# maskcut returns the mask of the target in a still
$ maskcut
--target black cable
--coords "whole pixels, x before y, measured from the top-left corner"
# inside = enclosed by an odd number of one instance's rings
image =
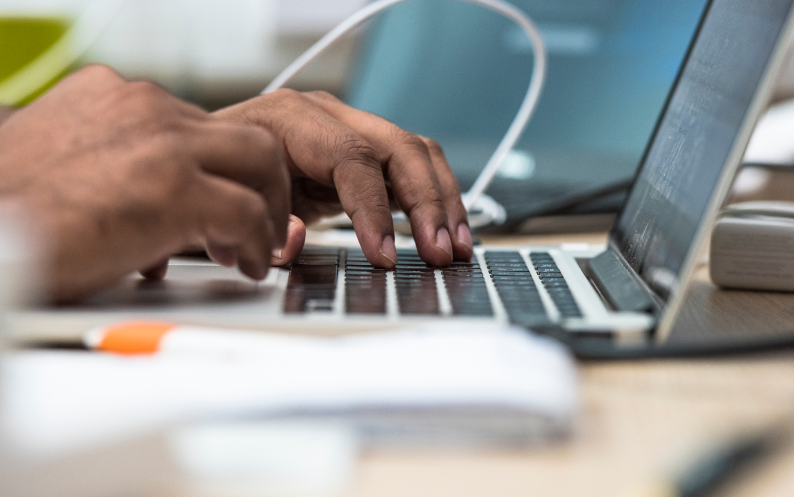
[[[619,193],[626,192],[632,187],[634,177],[630,177],[592,189],[583,191],[551,200],[523,213],[519,218],[510,220],[502,225],[488,228],[487,233],[503,234],[516,232],[526,221],[535,217],[570,214],[573,210],[589,203],[603,199]],[[794,172],[794,164],[774,163],[743,163],[740,169],[749,168],[758,168],[773,171]]]
[[[489,233],[511,233],[516,231],[528,220],[536,217],[568,214],[572,210],[583,205],[620,193],[628,191],[633,183],[633,178],[627,178],[605,185],[548,201],[538,207],[524,213],[520,218],[509,221],[499,226],[493,226],[486,231]]]
[[[665,359],[678,359],[685,358],[689,359],[740,356],[768,353],[794,349],[794,330],[787,335],[775,337],[704,341],[700,343],[667,343],[657,344],[650,341],[646,343],[631,345],[619,344],[612,339],[591,339],[570,337],[562,340],[573,352],[577,358],[584,360],[599,361]]]

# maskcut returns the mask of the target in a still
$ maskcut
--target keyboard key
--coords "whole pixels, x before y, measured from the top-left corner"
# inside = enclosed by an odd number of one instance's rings
[[[395,285],[400,315],[441,315],[435,276],[435,269],[422,262],[418,255],[415,251],[398,251],[399,262],[394,271]]]
[[[582,313],[573,296],[567,283],[558,268],[551,255],[547,253],[531,253],[530,258],[535,268],[539,275],[543,285],[555,304],[562,317],[567,318],[582,317]]]
[[[458,316],[492,316],[493,312],[486,284],[478,265],[472,264],[463,269],[452,267],[443,269],[442,272],[453,315]]]
[[[361,314],[383,314],[387,313],[386,296],[387,273],[385,269],[376,268],[368,263],[361,252],[349,250],[347,256],[345,275],[345,312],[352,315]]]
[[[488,265],[488,271],[511,322],[519,324],[531,324],[548,322],[548,317],[534,279],[520,253],[516,251],[489,251],[484,255]]]
[[[291,267],[284,302],[284,312],[288,314],[310,312],[332,312],[335,298],[337,275],[337,267],[339,260],[339,253],[337,249],[309,249],[296,258]]]

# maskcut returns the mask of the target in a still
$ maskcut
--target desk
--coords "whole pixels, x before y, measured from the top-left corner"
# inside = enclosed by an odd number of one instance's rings
[[[669,460],[696,438],[767,425],[794,410],[794,352],[742,358],[601,363],[580,364],[582,408],[574,436],[557,446],[519,451],[422,452],[376,451],[364,454],[347,497],[384,497],[551,496],[590,496],[619,497],[669,464]],[[781,329],[787,325],[794,326],[794,295],[720,291],[712,287],[705,266],[699,268],[690,288],[681,320],[673,335],[694,325],[713,333],[729,333],[768,325]],[[794,450],[791,456],[777,459],[742,483],[724,492],[725,496],[751,495],[755,496],[790,495],[794,490]],[[487,239],[487,243],[512,244],[551,244],[561,241],[561,237]],[[564,236],[564,241],[599,243],[606,239],[598,235]]]
[[[762,356],[723,359],[580,363],[582,405],[573,436],[557,445],[519,450],[373,450],[363,453],[345,497],[374,497],[563,496],[630,497],[631,491],[669,465],[670,460],[694,441],[767,425],[794,411],[794,351]],[[717,290],[709,281],[705,265],[700,266],[690,287],[680,323],[673,332],[673,338],[681,337],[691,330],[715,335],[764,328],[781,330],[794,325],[794,294],[771,294],[756,292],[732,292]],[[724,494],[728,497],[744,495],[762,496],[791,495],[794,483],[794,450],[784,456]],[[603,243],[606,236],[589,234],[485,239],[490,244],[515,245],[520,244],[555,245],[561,242]],[[165,497],[188,497],[171,493]]]

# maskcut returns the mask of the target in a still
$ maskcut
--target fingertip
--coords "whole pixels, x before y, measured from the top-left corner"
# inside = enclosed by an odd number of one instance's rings
[[[436,247],[444,252],[448,255],[451,260],[452,256],[452,244],[449,232],[446,227],[441,227],[438,231],[436,237]]]
[[[146,269],[140,271],[140,273],[145,279],[155,281],[160,281],[164,279],[167,273],[168,267],[168,259],[164,259],[166,260],[161,261],[155,265]]]
[[[390,269],[396,266],[398,259],[394,237],[392,234],[387,234],[383,239],[379,251],[380,258],[385,260],[382,267],[386,267]]]
[[[398,259],[393,234],[389,233],[380,237],[376,237],[358,236],[361,248],[368,262],[374,266],[383,269],[393,269],[396,265]]]
[[[450,264],[453,259],[453,252],[452,243],[449,232],[446,227],[441,227],[436,234],[435,244],[436,252],[439,253],[440,265],[445,266]]]
[[[208,243],[206,248],[209,258],[218,264],[227,267],[232,267],[236,266],[238,257],[237,251],[234,247],[224,246],[213,243]]]
[[[453,243],[454,249],[453,251],[455,260],[467,261],[471,260],[473,253],[473,241],[469,227],[466,223],[460,223],[456,231],[456,236]]]
[[[422,231],[414,230],[413,232],[419,254],[426,263],[433,266],[442,267],[449,266],[453,260],[453,247],[449,232],[447,228],[443,226],[437,229],[430,226]]]
[[[302,250],[305,243],[306,231],[305,225],[301,219],[293,215],[290,215],[287,233],[286,241],[283,247],[272,252],[271,265],[276,266],[280,266],[288,264],[294,260]]]
[[[238,269],[245,275],[254,280],[261,280],[265,279],[269,271],[269,266],[261,264],[251,259],[241,259],[238,263]]]

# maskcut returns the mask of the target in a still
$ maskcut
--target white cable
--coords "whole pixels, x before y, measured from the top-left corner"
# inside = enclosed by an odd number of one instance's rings
[[[517,23],[525,32],[533,47],[534,57],[533,71],[527,92],[517,114],[505,135],[472,187],[464,196],[464,203],[470,212],[476,205],[483,213],[491,212],[492,221],[503,222],[504,210],[494,209],[495,202],[491,199],[483,199],[484,193],[490,185],[502,163],[513,149],[524,131],[537,105],[545,81],[546,69],[546,52],[542,37],[532,21],[519,9],[501,0],[462,0],[467,2],[479,5],[501,14]],[[378,0],[360,10],[338,25],[300,56],[281,73],[263,90],[262,94],[270,93],[284,86],[303,68],[332,45],[338,39],[376,14],[406,0]]]

